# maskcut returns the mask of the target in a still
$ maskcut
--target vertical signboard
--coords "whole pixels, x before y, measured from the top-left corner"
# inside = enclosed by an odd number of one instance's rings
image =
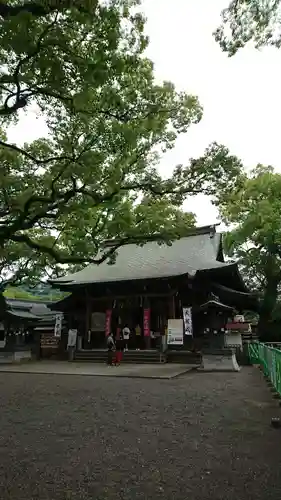
[[[184,330],[184,334],[188,336],[193,336],[192,317],[192,311],[190,307],[188,308],[183,308],[183,314]]]
[[[62,327],[63,315],[61,312],[60,314],[56,314],[55,320],[54,337],[59,338],[61,337]]]
[[[103,312],[93,312],[91,316],[91,324],[90,328],[92,332],[101,332],[105,331],[106,314]]]
[[[143,325],[144,337],[150,337],[150,308],[145,308],[143,311]]]
[[[170,345],[183,345],[183,320],[181,319],[168,319],[168,333],[167,344]]]

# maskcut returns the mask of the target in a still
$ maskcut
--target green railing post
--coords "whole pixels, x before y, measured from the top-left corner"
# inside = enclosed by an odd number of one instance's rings
[[[248,345],[248,349],[249,357],[251,364],[257,364],[261,366],[264,374],[271,380],[273,386],[277,392],[281,395],[281,351],[278,344],[278,348],[262,343],[258,342],[253,342]]]

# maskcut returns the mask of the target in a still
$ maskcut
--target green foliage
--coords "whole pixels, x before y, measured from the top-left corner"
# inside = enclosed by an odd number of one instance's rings
[[[3,293],[4,296],[8,299],[20,299],[34,301],[57,301],[62,299],[66,294],[60,293],[47,293],[42,295],[38,295],[35,293],[31,293],[25,290],[15,287],[7,287]]]
[[[2,94],[2,114],[7,115],[20,108],[24,108],[34,98],[44,107],[51,109],[60,102],[70,106],[73,100],[84,103],[84,93],[87,86],[102,85],[129,70],[128,66],[135,64],[133,59],[141,53],[147,44],[147,40],[143,33],[144,17],[132,10],[139,2],[135,0],[110,0],[102,3],[97,0],[77,1],[62,0],[58,1],[48,0],[39,0],[27,2],[23,5],[20,1],[15,0],[10,3],[9,11],[3,16],[4,6],[0,6],[1,21],[0,50]]]
[[[238,245],[244,244],[251,245],[258,251],[265,249],[269,253],[281,253],[281,227],[280,223],[281,203],[281,175],[273,171],[272,167],[264,167],[259,165],[251,172],[249,177],[245,176],[242,188],[234,191],[226,196],[222,193],[220,199],[220,209],[224,220],[229,224],[234,224],[237,226],[231,232],[228,237],[228,247],[233,250]],[[257,253],[253,256],[256,260]],[[279,272],[279,265],[276,271]]]
[[[281,12],[281,4],[280,0],[232,0],[228,8],[224,9],[222,13],[222,23],[214,34],[215,38],[219,43],[222,49],[227,52],[231,56],[235,54],[239,49],[244,47],[248,42],[252,41],[257,48],[267,45],[275,46],[279,48],[281,44],[280,28]]]
[[[225,196],[222,192],[219,205],[224,222],[233,228],[227,235],[225,242],[229,254],[239,258],[244,273],[252,288],[259,292],[261,300],[261,318],[266,316],[266,321],[273,320],[277,304],[278,294],[281,289],[281,226],[280,222],[281,204],[281,174],[274,172],[273,168],[259,165],[248,176],[244,175],[244,182],[242,187]]]
[[[14,280],[37,279],[62,272],[61,264],[81,265],[87,262],[99,263],[113,257],[118,246],[128,242],[144,242],[153,234],[161,241],[169,241],[180,236],[195,223],[194,215],[182,212],[181,206],[187,195],[208,194],[215,200],[221,190],[225,192],[239,185],[242,165],[225,147],[213,143],[202,157],[177,166],[169,179],[163,179],[156,168],[162,153],[174,146],[176,137],[202,118],[202,109],[196,97],[177,91],[171,82],[155,83],[152,62],[143,55],[148,42],[144,34],[144,18],[138,9],[139,0],[119,0],[76,2],[46,0],[24,3],[15,0],[4,6],[0,4],[1,27],[0,40],[0,114],[2,121],[0,140],[0,244],[1,248],[0,267],[3,284],[10,276]],[[39,139],[22,147],[7,142],[6,131],[12,120],[17,121],[20,107],[27,112],[32,104],[44,115],[49,131],[48,138]],[[109,250],[102,246],[103,240],[117,238],[118,244]]]

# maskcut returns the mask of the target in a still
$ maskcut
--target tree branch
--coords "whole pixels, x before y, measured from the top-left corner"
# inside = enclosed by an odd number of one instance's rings
[[[35,241],[25,234],[13,234],[10,239],[15,242],[23,243],[40,254],[44,253],[50,256],[55,262],[63,264],[77,264],[90,263],[99,265],[110,257],[120,246],[124,245],[127,240],[125,239],[119,242],[107,252],[100,258],[98,259],[81,257],[77,256],[72,256],[64,255],[53,248],[43,244]]]
[[[0,141],[0,146],[4,147],[17,152],[21,154],[36,164],[41,165],[46,165],[49,163],[56,161],[70,161],[74,162],[76,160],[73,158],[69,157],[65,155],[59,156],[55,156],[47,158],[43,160],[41,160],[35,157],[34,156],[23,149],[19,147],[14,144],[7,143],[1,140]]]
[[[42,43],[44,38],[48,32],[53,28],[57,21],[57,14],[54,19],[42,32],[39,36],[36,42],[34,50],[29,53],[24,57],[18,61],[17,65],[11,77],[15,85],[17,90],[13,93],[9,93],[5,101],[2,109],[0,109],[0,115],[9,115],[13,113],[19,109],[24,107],[28,104],[27,101],[27,97],[31,97],[35,94],[31,91],[28,96],[26,95],[22,95],[23,91],[20,86],[19,76],[22,65],[28,62],[32,58],[39,54],[42,47]],[[13,105],[9,107],[8,104],[9,100],[13,98],[14,96],[16,100]],[[31,90],[29,89],[25,89],[25,92]]]
[[[77,1],[73,3],[73,0],[49,0],[44,2],[29,1],[25,1],[24,4],[11,6],[7,5],[6,0],[0,0],[0,16],[4,19],[16,16],[22,13],[29,13],[36,17],[44,17],[56,11],[62,12],[67,9],[75,6],[76,9],[83,13],[88,12],[86,8],[84,7],[82,1],[79,6]]]
[[[2,293],[8,285],[14,285],[21,281],[22,278],[25,274],[25,272],[28,266],[32,260],[31,256],[30,258],[29,258],[25,261],[24,265],[21,265],[19,269],[14,273],[12,277],[7,279],[3,279],[0,274],[0,293]]]
[[[53,244],[51,247],[39,242],[33,240],[25,234],[14,234],[10,239],[15,242],[23,243],[40,254],[48,254],[56,263],[65,264],[91,264],[100,265],[114,255],[118,248],[128,244],[141,244],[150,241],[158,240],[161,241],[166,241],[169,235],[165,233],[165,234],[158,233],[151,236],[143,235],[124,237],[118,240],[113,240],[108,250],[99,258],[82,257],[75,255],[71,256],[65,255],[54,249]]]

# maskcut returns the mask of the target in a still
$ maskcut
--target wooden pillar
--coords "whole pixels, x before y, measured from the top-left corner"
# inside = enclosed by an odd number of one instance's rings
[[[175,319],[175,314],[176,316],[175,309],[175,297],[173,294],[170,298],[169,305],[169,318],[171,319]]]
[[[89,334],[91,327],[91,306],[90,299],[87,288],[86,291],[86,308],[85,327],[84,346],[85,348],[90,342],[90,332]]]
[[[119,310],[118,313],[118,319],[117,323],[116,338],[118,341],[120,338],[122,324],[121,317],[119,315]]]

